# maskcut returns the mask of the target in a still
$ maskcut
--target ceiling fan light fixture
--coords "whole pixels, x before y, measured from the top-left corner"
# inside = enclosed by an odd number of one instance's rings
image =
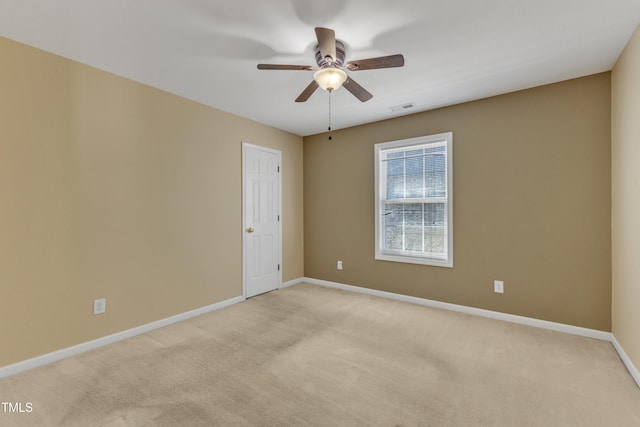
[[[347,76],[346,72],[339,68],[329,67],[327,68],[323,68],[315,72],[313,78],[318,84],[321,88],[327,91],[332,91],[337,89],[341,87],[343,83],[347,80]]]

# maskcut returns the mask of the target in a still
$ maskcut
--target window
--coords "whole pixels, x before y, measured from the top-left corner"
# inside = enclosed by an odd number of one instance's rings
[[[376,248],[375,259],[449,267],[453,267],[452,162],[452,132],[398,141],[375,144],[375,178],[376,192],[375,227]]]

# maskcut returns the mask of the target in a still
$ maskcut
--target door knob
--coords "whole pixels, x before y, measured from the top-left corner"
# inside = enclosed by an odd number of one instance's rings
[[[250,227],[245,230],[249,233],[253,233],[254,231],[254,229]]]

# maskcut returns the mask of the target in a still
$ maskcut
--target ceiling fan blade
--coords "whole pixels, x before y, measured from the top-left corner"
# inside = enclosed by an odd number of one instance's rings
[[[304,102],[308,100],[310,96],[314,93],[319,86],[317,82],[313,79],[312,81],[303,91],[296,99],[295,102]]]
[[[353,71],[359,71],[364,70],[385,68],[402,67],[404,64],[404,58],[402,54],[397,54],[388,56],[359,60],[349,61],[345,66],[348,70]]]
[[[322,58],[331,57],[331,62],[335,61],[337,57],[336,51],[336,47],[335,32],[329,28],[316,27],[315,29],[316,35]]]
[[[349,76],[345,82],[341,85],[362,102],[365,102],[371,99],[373,95],[361,86],[350,77]]]
[[[257,67],[260,70],[312,70],[313,68],[312,66],[302,65],[288,65],[268,64],[258,64]]]

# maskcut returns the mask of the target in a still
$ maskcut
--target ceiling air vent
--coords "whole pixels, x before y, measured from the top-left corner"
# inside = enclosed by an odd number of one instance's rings
[[[413,102],[409,102],[411,103],[407,103],[390,107],[391,111],[393,112],[404,111],[415,107],[415,103]]]

